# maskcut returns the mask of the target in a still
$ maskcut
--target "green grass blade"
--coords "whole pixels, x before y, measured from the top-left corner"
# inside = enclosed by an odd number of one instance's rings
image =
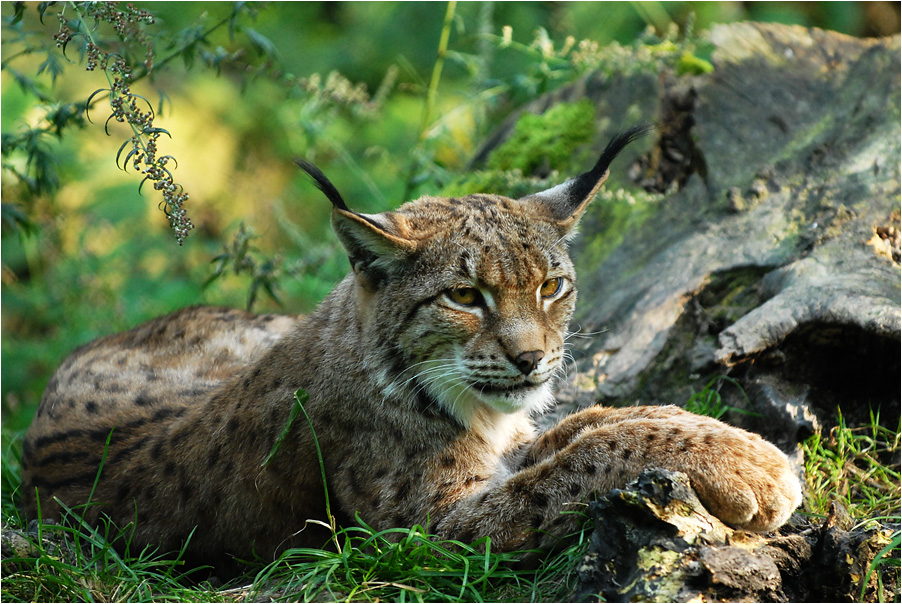
[[[290,412],[289,417],[267,456],[261,464],[261,467],[265,468],[271,463],[282,446],[289,433],[293,423],[303,408],[302,398],[304,403],[308,400],[309,396],[304,390],[298,390],[295,394],[295,401]]]

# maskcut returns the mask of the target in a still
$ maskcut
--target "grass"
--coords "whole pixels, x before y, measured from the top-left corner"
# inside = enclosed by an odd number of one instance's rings
[[[289,549],[272,563],[249,562],[245,574],[224,585],[210,580],[211,568],[189,568],[179,552],[167,554],[148,548],[136,553],[130,546],[131,526],[118,528],[106,521],[97,529],[83,522],[78,514],[69,510],[61,524],[33,522],[28,525],[16,508],[13,495],[20,489],[19,465],[21,434],[4,440],[13,443],[3,455],[2,471],[4,532],[20,536],[14,557],[3,560],[3,581],[0,593],[3,601],[193,601],[224,602],[255,601],[471,602],[492,601],[564,601],[574,594],[577,584],[577,567],[588,545],[589,527],[574,536],[567,550],[543,556],[536,552],[494,553],[490,539],[483,539],[472,544],[438,539],[419,526],[378,531],[358,520],[360,526],[338,527],[332,524],[332,549]],[[900,431],[886,428],[875,413],[866,426],[850,427],[838,409],[836,426],[825,435],[815,434],[802,444],[809,492],[805,512],[814,516],[826,515],[832,501],[839,500],[862,524],[876,520],[899,523],[899,469]],[[686,409],[717,418],[732,409],[724,404],[716,388],[721,380],[733,381],[721,375],[689,398]],[[876,573],[880,593],[885,571],[899,573],[900,532],[894,532],[867,572]],[[298,391],[294,410],[264,465],[277,454],[284,436],[303,408],[307,393]],[[520,564],[525,556],[540,560],[528,568]]]
[[[900,561],[900,550],[902,550],[902,533],[898,530],[893,533],[889,543],[875,556],[869,567],[866,576],[861,584],[860,601],[864,600],[866,591],[872,574],[878,570],[882,571],[884,567],[894,567],[896,576],[896,585],[899,585],[900,571],[900,567],[902,567],[902,561]],[[884,596],[885,590],[882,572],[877,572],[877,578],[879,598],[880,603],[886,601]]]
[[[867,426],[848,427],[841,411],[837,409],[837,424],[826,434],[815,433],[802,444],[805,460],[805,471],[808,483],[809,498],[806,509],[813,514],[826,514],[831,502],[838,499],[856,518],[884,517],[899,518],[900,492],[899,456],[900,452],[900,427],[894,431],[880,424],[879,415],[872,412]]]
[[[48,602],[91,601],[158,601],[162,599],[184,601],[220,601],[213,590],[192,586],[190,577],[203,569],[184,569],[180,556],[161,555],[149,548],[134,554],[127,547],[129,532],[106,523],[95,529],[77,520],[66,519],[62,524],[34,522],[16,548],[16,555],[3,561],[2,601]],[[6,523],[15,524],[21,519],[5,518]],[[122,554],[115,547],[126,543]]]
[[[859,528],[880,521],[899,527],[902,522],[900,507],[900,425],[893,430],[881,425],[879,415],[872,411],[867,426],[848,427],[840,409],[837,409],[837,424],[825,435],[816,432],[802,444],[808,495],[805,504],[806,511],[815,516],[825,516],[832,502],[839,501],[853,517],[860,520]],[[898,528],[891,533],[885,546],[874,558],[861,585],[860,600],[864,599],[871,574],[877,571],[878,601],[884,601],[883,570],[895,573],[895,585],[902,583],[902,533]]]
[[[748,401],[746,395],[737,381],[725,375],[713,377],[698,393],[693,393],[683,407],[687,411],[700,415],[711,417],[715,419],[720,419],[728,412],[732,412],[749,415],[755,415],[755,413],[725,404],[721,396],[719,382],[727,382],[737,387],[744,398]]]
[[[567,576],[540,570],[517,569],[515,564],[524,554],[492,552],[490,541],[482,540],[474,544],[437,540],[419,527],[379,531],[363,526],[341,529],[337,536],[342,548],[336,552],[320,550],[291,550],[256,575],[254,585],[247,590],[247,598],[256,599],[264,596],[276,600],[332,600],[416,602],[476,602],[509,599],[514,601],[557,600],[568,595],[573,588],[575,560],[570,558],[581,553],[578,548],[552,558],[546,565],[560,566],[564,560],[570,570],[571,581],[566,580]]]
[[[134,555],[128,552],[129,527],[120,530],[105,522],[100,530],[93,529],[70,512],[62,524],[33,523],[19,555],[3,561],[2,601],[15,601],[199,601],[222,602],[249,601],[336,601],[457,602],[506,601],[563,601],[575,588],[577,562],[585,549],[584,532],[568,550],[545,558],[536,569],[518,569],[515,563],[527,553],[494,553],[487,538],[474,544],[438,540],[419,527],[378,531],[364,525],[338,529],[333,538],[339,550],[294,549],[284,552],[279,559],[267,565],[249,564],[249,573],[215,589],[209,580],[209,568],[187,569],[180,555],[169,556],[147,549]],[[20,519],[6,519],[13,524],[20,524]]]
[[[805,513],[814,517],[826,517],[833,502],[838,501],[864,526],[880,521],[897,526],[902,525],[902,514],[900,510],[900,435],[902,423],[893,430],[881,424],[879,414],[872,411],[867,425],[851,427],[847,425],[841,409],[837,409],[837,424],[825,435],[819,432],[802,442],[807,486]],[[687,411],[719,419],[728,412],[750,413],[725,404],[717,390],[718,381],[725,380],[741,389],[738,383],[725,375],[713,378],[700,392],[693,394],[684,406]],[[896,586],[902,581],[902,531],[896,529],[889,537],[886,545],[874,558],[868,569],[868,575],[861,583],[861,601],[864,599],[870,576],[874,572],[893,569],[896,575]],[[883,601],[884,588],[882,572],[877,572],[879,601]]]

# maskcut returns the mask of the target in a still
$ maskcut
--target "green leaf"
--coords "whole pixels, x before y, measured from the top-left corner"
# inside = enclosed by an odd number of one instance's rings
[[[271,462],[282,446],[290,430],[293,423],[299,414],[303,409],[303,405],[309,400],[309,396],[307,392],[301,389],[296,392],[294,405],[292,407],[288,420],[276,440],[270,452],[261,465],[261,467],[267,467]]]
[[[274,57],[278,55],[278,52],[275,46],[269,39],[250,28],[244,28],[243,31],[247,36],[252,46],[260,55],[268,57]]]
[[[37,73],[39,75],[46,71],[51,77],[52,84],[55,84],[58,77],[60,75],[64,72],[64,67],[56,54],[51,53],[53,52],[48,52],[44,61],[39,66]]]
[[[2,224],[6,227],[14,231],[21,231],[26,234],[35,234],[39,226],[32,221],[18,204],[2,203],[0,206],[0,215],[2,215]]]

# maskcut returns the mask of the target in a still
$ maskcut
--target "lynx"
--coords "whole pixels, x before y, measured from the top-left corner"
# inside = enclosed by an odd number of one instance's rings
[[[707,508],[733,527],[765,532],[781,526],[801,501],[800,485],[782,452],[758,436],[673,407],[587,408],[540,434],[533,418],[554,403],[553,383],[563,373],[568,325],[577,299],[574,270],[566,248],[584,211],[606,179],[610,162],[644,130],[638,127],[612,139],[593,169],[556,187],[519,199],[479,193],[459,198],[424,197],[388,212],[371,215],[352,212],[331,182],[311,163],[298,162],[333,205],[332,224],[349,257],[352,271],[309,317],[302,318],[193,306],[74,350],[52,376],[23,445],[23,486],[28,514],[52,517],[66,507],[80,509],[90,522],[106,516],[121,526],[133,523],[132,547],[152,544],[168,551],[186,546],[193,558],[209,563],[260,556],[268,560],[290,547],[323,547],[328,539],[325,492],[337,524],[353,524],[357,517],[375,529],[421,524],[437,536],[470,542],[488,535],[495,550],[551,548],[578,526],[576,511],[592,496],[624,485],[650,466],[686,472]]]

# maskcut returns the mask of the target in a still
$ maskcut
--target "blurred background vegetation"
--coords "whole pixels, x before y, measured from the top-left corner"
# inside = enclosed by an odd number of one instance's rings
[[[775,21],[827,28],[858,36],[890,35],[899,32],[899,2],[480,2],[453,4],[430,2],[294,2],[290,3],[136,2],[154,16],[154,23],[133,25],[143,36],[121,43],[110,24],[89,18],[82,3],[2,3],[2,410],[4,458],[27,426],[51,372],[75,345],[192,303],[221,304],[296,313],[310,312],[348,268],[328,226],[329,205],[291,161],[302,156],[320,165],[356,211],[379,212],[419,195],[439,191],[461,173],[482,139],[517,107],[596,68],[619,47],[663,39],[676,29],[700,31],[715,23],[743,20]],[[85,70],[85,35],[57,44],[61,14],[72,30],[83,16],[103,52],[124,57],[134,69],[130,90],[153,106],[153,126],[167,130],[157,140],[175,180],[191,196],[185,207],[195,227],[180,247],[159,207],[163,198],[134,171],[119,169],[129,149],[130,126],[111,120],[108,93],[91,94],[115,81],[101,68]],[[141,68],[152,43],[153,70]],[[83,109],[91,97],[89,120]]]

